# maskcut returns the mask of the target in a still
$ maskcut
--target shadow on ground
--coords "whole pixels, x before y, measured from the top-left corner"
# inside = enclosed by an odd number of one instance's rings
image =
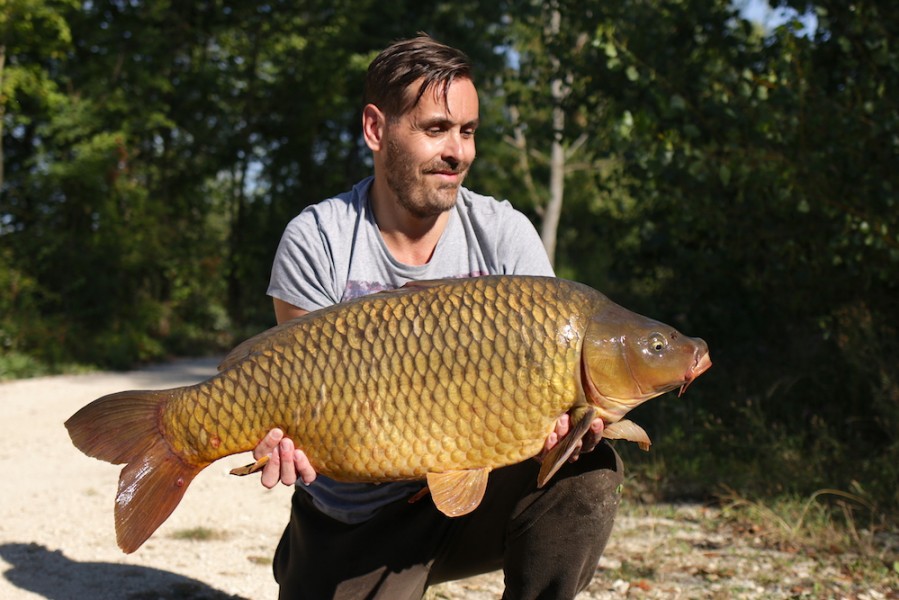
[[[52,600],[247,600],[240,596],[230,595],[210,587],[205,583],[170,572],[152,568],[111,563],[77,562],[66,557],[62,552],[34,543],[7,543],[0,546],[0,555],[11,567],[2,576],[16,587]]]

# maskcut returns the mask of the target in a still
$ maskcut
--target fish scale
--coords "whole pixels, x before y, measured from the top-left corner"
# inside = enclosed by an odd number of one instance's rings
[[[304,451],[317,472],[342,481],[371,482],[426,479],[439,509],[452,517],[477,507],[490,470],[538,455],[560,416],[570,411],[577,439],[597,416],[606,422],[605,436],[632,439],[648,447],[648,437],[637,425],[619,420],[626,411],[649,398],[679,386],[683,387],[711,364],[704,341],[680,335],[670,327],[623,309],[595,290],[578,283],[547,277],[496,276],[420,283],[394,291],[371,295],[307,314],[243,342],[224,359],[219,373],[202,383],[172,390],[121,392],[96,400],[66,421],[74,444],[88,455],[124,464],[115,512],[119,545],[128,553],[137,548],[175,508],[194,475],[218,458],[253,449],[269,430],[278,426]],[[541,486],[576,447],[569,441],[554,448],[541,471]]]

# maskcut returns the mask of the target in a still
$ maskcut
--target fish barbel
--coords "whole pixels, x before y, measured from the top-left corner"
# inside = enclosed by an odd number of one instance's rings
[[[124,552],[134,552],[176,508],[193,477],[216,459],[253,449],[271,428],[280,427],[307,455],[316,472],[341,481],[372,482],[425,479],[437,508],[452,517],[472,511],[480,502],[491,470],[537,456],[561,415],[571,414],[572,431],[544,458],[537,484],[542,486],[567,459],[595,416],[605,421],[604,437],[629,439],[648,449],[650,440],[641,427],[621,417],[636,405],[665,392],[686,386],[711,366],[706,342],[679,334],[674,328],[628,311],[584,284],[554,278],[523,276],[492,276],[414,283],[397,290],[370,295],[310,313],[273,328],[239,345],[225,358],[217,375],[197,384],[168,390],[118,392],[93,401],[65,422],[73,442],[85,454],[123,466],[115,506],[117,541]]]

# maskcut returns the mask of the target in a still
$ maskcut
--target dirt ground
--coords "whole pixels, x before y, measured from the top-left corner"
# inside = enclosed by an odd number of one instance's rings
[[[44,599],[63,600],[266,600],[278,597],[271,573],[271,556],[288,516],[290,489],[266,490],[255,481],[227,475],[230,468],[250,462],[248,454],[219,461],[200,474],[175,512],[137,552],[125,556],[115,543],[112,509],[119,468],[81,455],[72,445],[62,422],[79,408],[103,394],[129,389],[164,388],[194,383],[214,373],[216,359],[182,361],[133,372],[47,377],[0,384],[0,518],[0,598],[8,600]],[[846,598],[870,600],[899,599],[899,575],[888,563],[879,577],[854,575],[854,555],[809,555],[795,551],[773,550],[757,535],[721,527],[718,511],[700,506],[665,506],[639,511],[624,510],[591,586],[580,598],[586,600],[629,598]],[[496,600],[502,593],[502,576],[496,573],[432,588],[429,599]]]

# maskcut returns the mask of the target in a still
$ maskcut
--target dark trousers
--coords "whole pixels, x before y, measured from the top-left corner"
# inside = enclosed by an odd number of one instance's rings
[[[502,569],[505,577],[505,600],[570,599],[589,584],[610,534],[619,502],[619,487],[623,480],[623,466],[616,452],[604,441],[593,451],[564,466],[543,489],[535,488],[539,464],[532,460],[492,472],[484,499],[477,509],[464,517],[448,518],[438,511],[428,495],[414,503],[399,501],[384,508],[368,521],[355,525],[344,524],[320,513],[303,490],[294,493],[291,519],[278,546],[273,565],[281,600],[419,600],[429,585]]]

